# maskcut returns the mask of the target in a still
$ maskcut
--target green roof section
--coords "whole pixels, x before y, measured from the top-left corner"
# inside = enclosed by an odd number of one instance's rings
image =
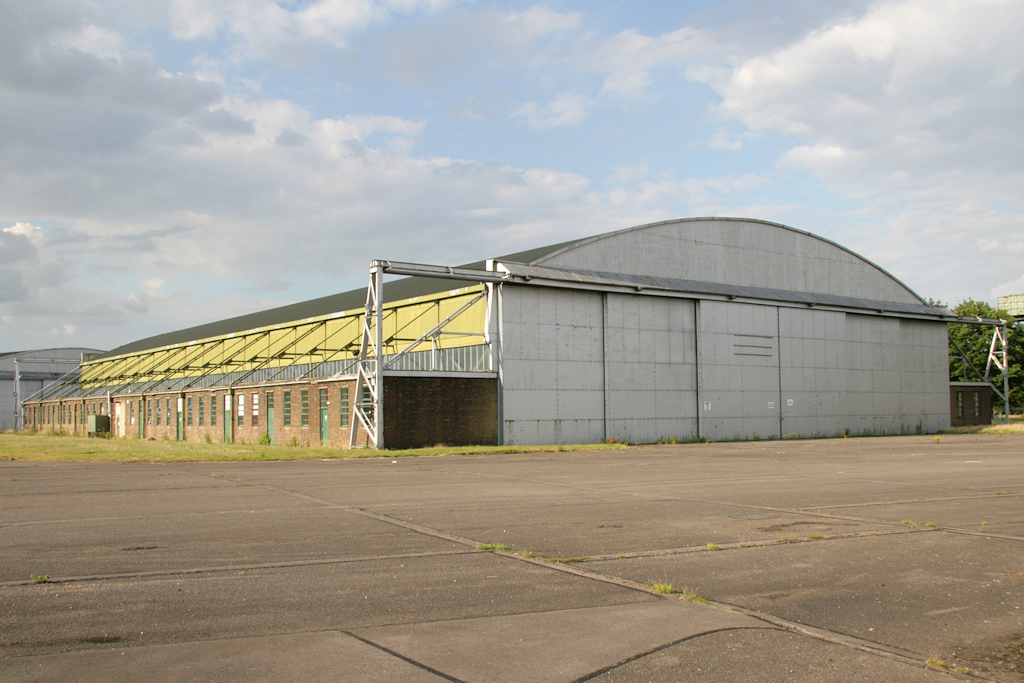
[[[243,315],[146,338],[123,345],[95,358],[107,358],[255,329],[312,318],[364,307],[366,299],[366,288],[359,289]],[[408,277],[387,282],[384,288],[384,303],[399,301],[444,292],[457,288],[452,280],[440,278]],[[581,240],[573,240],[548,246],[496,257],[497,260],[527,264]],[[481,260],[458,267],[482,270],[485,268],[486,260]]]

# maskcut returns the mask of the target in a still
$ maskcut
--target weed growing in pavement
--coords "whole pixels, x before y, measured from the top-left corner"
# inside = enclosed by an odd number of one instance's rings
[[[933,528],[938,528],[939,526],[939,524],[932,522],[930,522],[926,524],[926,527]]]
[[[935,657],[930,657],[925,661],[926,665],[949,670],[951,667],[948,663],[942,660]]]
[[[707,545],[707,549],[711,551],[718,551],[720,548],[718,544],[714,543],[708,543]]]
[[[572,564],[584,562],[590,558],[584,557],[570,557],[566,558],[549,558],[549,561],[557,563]]]
[[[479,544],[477,547],[478,550],[492,550],[507,551],[509,550],[508,546],[502,543],[487,543],[485,544]]]
[[[805,537],[809,540],[819,540],[823,538],[824,537],[820,534],[812,534]]]
[[[41,575],[30,574],[30,578],[34,584],[41,584],[49,582],[49,575],[45,574]]]
[[[682,598],[686,600],[710,605],[712,603],[708,600],[698,595],[696,591],[688,588],[683,588],[679,593]]]
[[[671,584],[667,583],[660,583],[656,582],[649,585],[652,590],[657,593],[662,594],[671,594],[675,591]]]

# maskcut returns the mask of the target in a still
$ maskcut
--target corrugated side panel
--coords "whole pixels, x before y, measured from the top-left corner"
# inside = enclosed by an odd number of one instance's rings
[[[504,438],[506,443],[523,444],[566,443],[591,443],[604,439],[603,316],[602,294],[588,292],[539,288],[516,287],[503,289],[502,350]]]
[[[847,425],[847,390],[849,367],[846,333],[846,317],[845,313],[786,308],[779,308],[781,406],[782,418],[781,433],[812,437],[842,435]]]
[[[696,351],[695,342],[695,302],[689,300],[610,294],[607,299],[607,320],[605,332],[607,411],[607,436],[625,442],[686,441],[697,437]]]
[[[700,306],[700,338],[699,343],[702,381],[701,400],[702,437],[714,440],[772,438],[780,435],[780,401],[778,325],[777,307],[725,302],[701,301]]]

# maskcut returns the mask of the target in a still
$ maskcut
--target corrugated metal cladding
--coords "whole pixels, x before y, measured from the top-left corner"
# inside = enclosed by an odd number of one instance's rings
[[[949,425],[946,325],[937,317],[885,317],[875,305],[887,303],[921,307],[923,300],[883,270],[835,243],[783,226],[750,220],[700,219],[645,226],[576,242],[537,260],[536,265],[605,274],[697,280],[725,285],[759,288],[872,301],[872,308],[857,311],[827,310],[785,301],[732,301],[725,297],[652,296],[638,288],[635,294],[501,285],[501,376],[503,437],[508,444],[612,440],[639,442],[680,439],[747,439],[874,433],[932,432]]]
[[[483,438],[515,444],[621,441],[758,439],[869,433],[931,432],[949,425],[946,323],[942,315],[886,271],[838,244],[786,226],[756,220],[704,218],[669,221],[545,247],[463,267],[467,273],[427,266],[405,272],[444,272],[467,281],[413,277],[384,284],[383,352],[393,360],[384,371],[384,443],[416,444],[419,431],[430,444]],[[347,444],[355,416],[354,360],[359,348],[365,289],[211,324],[129,344],[83,367],[80,379],[36,405],[31,415],[38,429],[77,429],[84,416],[105,410],[130,426],[115,432],[182,439],[289,439],[302,443]],[[431,329],[465,304],[470,307],[440,334]],[[430,341],[399,358],[403,346],[425,334]],[[470,415],[494,428],[477,429],[464,418]],[[226,420],[248,402],[252,414]],[[420,398],[387,394],[421,391]],[[263,392],[266,409],[252,398]]]

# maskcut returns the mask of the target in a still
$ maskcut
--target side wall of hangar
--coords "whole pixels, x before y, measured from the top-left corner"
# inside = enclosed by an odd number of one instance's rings
[[[667,221],[457,267],[398,267],[379,261],[384,272],[417,274],[383,285],[380,325],[383,364],[381,400],[363,414],[381,422],[384,447],[488,442],[519,444],[706,438],[712,440],[871,433],[932,432],[949,425],[946,312],[933,308],[884,270],[833,242],[782,225],[749,219],[702,218]],[[367,442],[356,413],[376,389],[356,381],[360,358],[373,365],[376,351],[364,351],[365,289],[135,342],[83,366],[78,380],[39,400],[27,425],[45,429],[69,424],[65,403],[82,402],[81,414],[109,411],[116,433],[191,439],[255,440],[260,434],[311,444],[347,445],[355,428],[357,444]],[[221,425],[210,425],[211,411],[221,411]]]

